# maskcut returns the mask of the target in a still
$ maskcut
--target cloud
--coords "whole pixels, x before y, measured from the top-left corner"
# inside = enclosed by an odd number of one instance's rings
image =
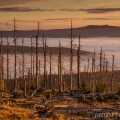
[[[6,26],[11,26],[13,25],[8,22],[6,22]]]
[[[77,12],[81,11],[82,12],[83,11],[89,13],[93,13],[100,14],[112,12],[120,12],[120,8],[94,8],[92,9],[60,9],[60,11],[66,11],[71,12],[75,12],[79,11]]]
[[[15,6],[17,7],[8,7],[0,8],[0,12],[39,12],[50,11],[54,11],[54,9],[45,9],[35,8],[25,7],[21,7]]]
[[[60,9],[60,11],[65,11],[72,12],[81,11],[81,9]]]
[[[27,23],[30,22],[28,23],[39,22],[37,21],[25,20],[21,20],[17,19],[15,21],[18,22],[24,23],[27,22]],[[12,21],[13,23],[14,20],[8,20],[11,22]]]
[[[1,22],[0,21],[0,25],[3,26],[12,26],[12,24],[8,22],[5,23]]]
[[[46,11],[48,12],[51,11],[49,12],[56,11],[56,9],[45,9],[37,8],[25,7],[21,7],[16,6],[12,7],[4,7],[0,8],[0,12],[45,12]],[[75,8],[70,9],[64,8],[66,9],[58,9],[61,11],[76,12],[85,12],[95,14],[93,13],[100,14],[112,12],[120,12],[120,8],[100,8],[86,9],[73,9]]]
[[[49,1],[47,0],[0,0],[0,7],[7,6],[17,5],[24,4],[32,2],[38,2]]]
[[[50,18],[48,19],[44,19],[44,21],[60,21],[69,20],[78,19],[80,18]]]
[[[83,20],[120,20],[120,18],[116,18],[112,17],[114,18],[110,17],[111,18],[107,17],[109,18],[104,17],[102,18],[83,18]]]
[[[39,21],[35,21],[25,20],[16,20],[16,22],[37,22]],[[14,20],[9,20],[12,21]]]
[[[26,22],[29,23],[27,22],[32,23],[37,23],[39,21],[41,23],[47,21],[47,22],[50,21],[64,21],[71,20],[80,19],[78,18],[51,18],[47,19],[44,19],[36,21],[38,20],[34,21],[28,20],[22,20],[16,19],[16,22],[19,22],[24,23]],[[9,20],[10,22],[14,20]]]
[[[83,9],[80,11],[85,11],[89,13],[99,13],[99,14],[113,12],[120,12],[120,8],[96,8],[92,9]]]

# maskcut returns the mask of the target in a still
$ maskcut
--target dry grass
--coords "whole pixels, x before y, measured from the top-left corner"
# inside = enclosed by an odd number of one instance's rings
[[[17,106],[13,105],[8,105],[10,106],[6,105],[2,105],[4,106],[0,106],[0,119],[6,120],[10,120],[14,119],[12,120],[16,119],[23,120],[24,119],[28,119],[30,115],[32,115],[34,111],[30,109],[28,109],[18,108]]]
[[[107,107],[113,107],[109,104],[111,103],[108,104],[108,103],[101,102],[103,103],[95,102],[94,103],[94,107],[100,108]]]

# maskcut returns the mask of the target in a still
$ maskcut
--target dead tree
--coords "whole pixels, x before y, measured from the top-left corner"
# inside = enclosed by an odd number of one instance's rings
[[[112,73],[111,86],[111,92],[114,92],[114,56],[113,54],[112,66]]]
[[[52,58],[52,54],[50,52],[50,89],[52,89],[52,60],[51,62]]]
[[[25,79],[24,82],[24,96],[26,96],[26,78],[23,79]]]
[[[103,63],[103,84],[105,84],[106,76],[105,68],[106,64],[105,57],[105,53],[104,51]]]
[[[9,72],[10,76],[9,75],[10,83],[9,85],[10,87],[10,91],[12,90],[11,86],[12,88],[11,76],[11,70],[10,73]]]
[[[89,88],[89,81],[90,83],[89,79],[90,81],[90,72],[89,74],[90,70],[88,69],[90,69],[89,65],[90,63],[90,59],[88,58],[87,71],[87,82],[88,84],[87,84]]]
[[[29,68],[28,73],[28,77],[27,82],[28,80],[27,85],[28,90],[29,90],[31,86],[31,82],[30,77],[31,79],[30,72],[31,74],[30,70]]]
[[[21,61],[19,59],[19,79],[21,76]]]
[[[92,99],[94,103],[94,90],[95,84],[94,86],[95,79],[95,75],[93,75],[92,82]],[[94,74],[95,74],[95,73],[94,72]]]
[[[44,33],[42,36],[43,47],[43,51],[44,53],[45,46],[44,37]]]
[[[33,48],[32,37],[31,38],[31,87],[32,89],[34,85],[32,84],[34,84],[33,77],[33,64],[32,60],[33,56]]]
[[[90,69],[89,65],[90,63],[90,59],[88,57],[88,60],[87,71],[89,74],[89,69]]]
[[[15,43],[14,47],[15,51],[15,55],[14,68],[14,92],[16,92],[17,88],[17,48],[16,39],[17,41],[16,32],[16,28],[15,17],[14,19],[14,45]]]
[[[106,59],[105,63],[106,67],[105,65],[105,80],[106,80],[107,76],[108,66],[108,61]],[[105,81],[105,82],[106,82],[106,81]]]
[[[0,50],[1,54],[1,69],[2,81],[4,76],[3,64],[3,60],[2,49],[2,41],[3,43],[2,38],[2,30],[1,33],[1,46]]]
[[[100,58],[100,82],[102,83],[103,82],[102,79],[102,48],[101,46]]]
[[[105,54],[104,52],[103,64],[103,73],[105,73]]]
[[[96,74],[97,76],[96,71],[96,51],[94,49],[94,51],[93,64],[94,71],[93,69],[94,75],[94,86],[97,85]]]
[[[23,84],[24,82],[24,42],[23,35],[23,31],[22,34],[22,74]]]
[[[2,30],[1,32],[1,36],[0,49],[0,90],[2,90]]]
[[[38,34],[34,37],[36,37],[36,89],[38,90],[39,89],[38,80],[38,44],[39,32],[39,21],[38,24]]]
[[[93,103],[94,101],[94,93],[95,81],[95,57],[96,56],[92,57],[92,93]]]
[[[48,86],[47,87],[48,77],[48,73],[46,69],[46,77],[45,75],[46,83],[46,90]]]
[[[59,82],[60,78],[59,80],[60,76],[60,70],[59,57],[59,52],[58,55],[58,87],[57,85],[59,91],[59,86],[60,80]]]
[[[72,24],[72,19],[71,22],[71,53],[70,66],[70,90],[74,89],[72,88],[73,80],[72,76],[73,72],[73,67],[72,69],[73,65],[73,37]]]
[[[4,58],[2,54],[2,90],[4,90]]]
[[[43,43],[44,45],[44,88],[46,91],[46,81],[47,83],[46,78],[46,36],[45,38],[45,43]]]
[[[81,58],[80,51],[81,53],[80,48],[81,50],[80,46],[81,48],[80,43],[80,34],[79,36],[79,43],[78,50],[77,54],[78,52],[77,57],[77,62],[78,62],[77,66],[78,78],[78,89],[80,89],[80,56]]]
[[[59,57],[58,62],[59,60],[59,66],[58,64],[59,68],[59,92],[62,92],[62,55],[61,44],[59,42]]]
[[[106,74],[108,71],[108,61],[106,59]]]
[[[26,89],[25,91],[26,87],[26,81],[24,73],[25,70],[24,69],[25,64],[24,61],[24,45],[23,32],[22,33],[22,78],[24,91],[24,97],[26,94]]]
[[[94,71],[94,58],[92,56],[92,74]]]
[[[94,49],[94,72],[96,72],[96,51]]]
[[[34,86],[34,77],[35,79],[34,75],[35,71],[34,73],[34,54],[33,57],[33,88]]]
[[[10,90],[10,86],[9,73],[9,47],[8,36],[7,39],[7,88],[8,86],[7,90]]]
[[[2,68],[1,70],[2,63],[1,56],[0,59],[0,90],[2,90]]]
[[[2,37],[2,30],[1,32],[1,46],[0,50],[1,54],[1,59],[2,67],[1,65],[2,77],[2,81],[4,78],[4,71],[3,64],[3,60],[2,47],[2,42],[3,44]]]
[[[41,87],[41,68],[40,70],[41,67],[41,63],[39,58],[39,87]]]

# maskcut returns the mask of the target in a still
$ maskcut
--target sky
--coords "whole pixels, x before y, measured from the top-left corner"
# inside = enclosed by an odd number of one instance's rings
[[[39,21],[40,25],[40,29],[57,29],[70,28],[71,22],[72,19],[73,23],[73,27],[80,27],[90,25],[103,25],[120,26],[120,0],[0,0],[0,30],[13,30],[13,23],[14,17],[16,21],[16,29],[19,30],[33,30],[37,29],[37,24]]]

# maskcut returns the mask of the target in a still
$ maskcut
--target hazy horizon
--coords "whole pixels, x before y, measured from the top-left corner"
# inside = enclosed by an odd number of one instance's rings
[[[82,38],[81,41],[81,50],[91,52],[93,53],[95,49],[96,53],[96,71],[99,67],[99,54],[101,50],[101,46],[103,50],[103,57],[105,53],[105,57],[106,56],[105,60],[109,61],[108,64],[108,70],[112,68],[111,64],[112,62],[112,55],[116,56],[115,57],[115,66],[114,66],[116,70],[119,70],[120,68],[120,56],[119,51],[120,41],[120,37],[118,38]],[[68,67],[70,63],[70,54],[64,54],[62,59],[63,65],[63,69],[67,72],[69,73],[69,67]],[[84,70],[84,66],[87,64],[88,58],[90,61],[90,66],[92,65],[91,62],[92,58],[92,54],[83,54],[81,60],[81,68],[82,72]],[[59,39],[53,38],[48,38],[46,42],[47,42],[47,47],[58,47],[59,45]],[[57,69],[57,62],[58,58],[57,54],[53,54],[52,57],[52,62],[53,60],[52,67],[52,73],[56,73]],[[61,40],[60,38],[61,46],[66,48],[70,48],[70,43],[69,45],[70,39],[68,38],[62,38]],[[26,59],[25,60],[25,67],[27,70],[30,66],[30,61],[31,61],[30,57],[30,53],[25,53],[25,58],[28,58]],[[30,47],[31,45],[31,39],[27,38],[25,38],[24,41],[24,45]],[[76,56],[74,56],[73,67],[74,73],[77,69],[77,60]],[[41,61],[41,66],[45,66],[43,64],[43,54],[39,53],[39,57]],[[22,46],[22,39],[19,38],[16,42],[17,42],[17,46]],[[73,44],[77,46],[73,49],[77,49],[78,43],[78,39],[74,39]],[[14,54],[10,54],[10,63],[13,63],[14,59]],[[49,72],[49,54],[47,54],[47,69]],[[8,39],[10,45],[14,45],[12,37]],[[17,59],[18,57],[21,63],[22,61],[22,56],[20,52],[17,56]],[[38,43],[39,47],[42,47],[42,39],[39,39]],[[6,45],[7,43],[7,39],[4,38],[3,41],[3,45]],[[9,64],[11,65],[11,70],[13,71],[14,66],[13,64]],[[35,47],[35,39],[33,39],[33,47]],[[4,58],[6,59],[6,54],[4,54]],[[6,66],[6,61],[4,61],[5,63],[4,65]],[[41,68],[42,72],[43,74],[43,68]],[[14,73],[15,72],[12,72],[12,77]],[[35,55],[35,54],[36,53],[32,54]],[[19,65],[19,62],[18,63]]]
[[[104,26],[113,27],[120,27],[120,26],[114,26],[105,24],[101,25],[94,24],[90,24],[85,26],[81,26],[75,27],[73,25],[73,29],[80,28],[92,27],[96,26],[97,27],[106,27]],[[64,28],[57,28],[43,29],[39,29],[42,30],[58,30],[71,29],[70,27],[72,26],[70,26],[67,28],[62,27]],[[24,31],[34,31],[32,30],[34,29],[26,29],[22,31]],[[3,31],[14,31],[13,29],[9,30],[0,30]],[[20,31],[19,30],[21,31],[23,30],[22,29],[17,29],[16,31]],[[37,28],[35,29],[34,30],[36,30],[37,30]],[[37,25],[37,22],[36,23]]]
[[[69,28],[71,23],[71,20],[73,20],[73,27],[77,27],[86,26],[91,24],[100,25],[107,24],[113,26],[120,26],[120,21],[119,23],[120,18],[119,14],[120,10],[119,6],[120,2],[119,0],[105,0],[107,1],[101,0],[90,0],[92,1],[86,0],[68,0],[64,1],[64,0],[59,1],[53,0],[22,0],[18,1],[14,0],[10,1],[8,0],[2,1],[4,0],[0,0],[0,18],[1,16],[0,25],[0,30],[12,30],[13,28],[13,23],[14,25],[13,19],[16,18],[16,23],[17,29],[21,30],[32,29],[36,29],[37,27],[37,22],[40,22],[40,25],[41,29],[54,29]]]

